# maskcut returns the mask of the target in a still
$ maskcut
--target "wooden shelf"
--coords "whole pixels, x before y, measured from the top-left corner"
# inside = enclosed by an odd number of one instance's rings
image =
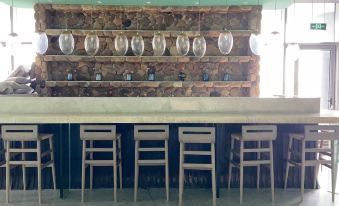
[[[69,55],[43,55],[44,61],[49,62],[57,61],[80,62],[153,62],[174,63],[179,62],[183,63],[192,62],[219,62],[217,63],[226,62],[232,62],[245,63],[256,59],[256,56],[205,56],[201,58],[192,56],[183,56],[185,57],[179,56],[140,56],[142,57],[136,56],[91,56]]]
[[[153,37],[155,32],[157,32],[157,29],[156,31],[152,30],[93,30],[73,29],[69,29],[69,31],[71,31],[73,35],[78,36],[83,36],[87,35],[90,31],[95,31],[96,33],[99,37],[115,37],[115,36],[123,31],[126,35],[127,37],[131,37],[137,33],[138,32],[144,37]],[[209,31],[184,31],[189,37],[193,37],[198,36],[200,32],[202,34],[206,37],[218,37],[222,30],[211,30]],[[233,36],[236,37],[249,37],[253,31],[251,30],[229,30],[231,31]],[[45,31],[47,35],[52,36],[59,36],[66,29],[46,29]],[[166,37],[174,37],[176,38],[182,31],[178,30],[180,31],[161,31],[164,35]]]
[[[98,87],[102,88],[103,87],[108,88],[106,87],[115,88],[176,88],[189,87],[212,88],[221,88],[234,87],[239,88],[239,87],[243,88],[247,88],[251,87],[251,81],[193,81],[46,81],[46,87]]]

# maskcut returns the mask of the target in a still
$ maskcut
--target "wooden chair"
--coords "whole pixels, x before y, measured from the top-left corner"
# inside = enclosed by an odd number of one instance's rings
[[[304,133],[293,133],[289,134],[288,155],[287,159],[287,163],[285,175],[284,188],[288,187],[287,186],[287,181],[290,167],[297,167],[301,168],[301,198],[303,201],[304,193],[305,167],[314,167],[314,174],[313,187],[316,188],[316,184],[319,167],[321,165],[328,167],[332,170],[332,202],[335,198],[335,193],[337,173],[337,167],[335,161],[335,157],[333,157],[334,151],[334,141],[339,139],[339,125],[308,125],[304,127]],[[301,147],[299,151],[293,146],[294,140],[300,142]],[[315,154],[316,158],[312,160],[306,159],[306,153],[310,154]],[[311,148],[306,148],[306,142],[315,142],[315,146]],[[324,147],[323,146],[324,141],[331,141],[330,148]],[[299,156],[301,158],[295,159],[291,157]],[[323,158],[327,156],[329,158]]]
[[[121,147],[121,134],[116,134],[116,125],[80,125],[80,138],[83,142],[82,157],[82,187],[81,198],[84,203],[85,180],[86,174],[86,167],[89,166],[90,168],[90,189],[94,188],[93,187],[93,168],[99,166],[108,166],[113,167],[114,201],[117,202],[117,168],[119,165],[119,171],[120,189],[122,189],[122,170]],[[113,153],[112,160],[102,160],[95,158],[94,160],[94,153],[103,153],[101,152],[109,153]],[[101,147],[99,148],[94,145],[95,141],[113,141],[113,147]],[[89,145],[86,143],[89,142]]]
[[[212,202],[213,206],[216,206],[216,187],[215,152],[215,128],[209,127],[179,127],[180,156],[179,177],[179,206],[183,206],[183,200],[184,178],[185,177],[184,172],[186,170],[204,170],[211,171],[212,181]],[[185,163],[185,156],[211,156],[211,163]],[[189,144],[210,144],[210,151],[197,151],[187,150],[185,146]]]
[[[9,196],[11,187],[10,184],[11,181],[10,176],[10,169],[14,166],[23,166],[24,185],[24,189],[26,184],[25,171],[24,173],[26,167],[36,167],[38,171],[38,193],[39,203],[41,203],[41,186],[42,182],[41,177],[42,169],[50,167],[52,171],[53,184],[53,188],[56,189],[56,180],[54,160],[53,134],[38,134],[38,125],[7,125],[2,127],[2,137],[5,142],[6,148],[5,153],[6,151],[6,203],[10,202],[9,201]],[[37,160],[26,160],[24,156],[28,153],[36,153],[37,157]],[[42,143],[46,140],[48,140],[49,146],[49,150],[42,153]],[[26,148],[24,142],[36,142],[36,148]],[[18,154],[22,153],[22,160],[12,160],[13,154]],[[16,142],[21,142],[21,148],[12,147]],[[47,162],[43,162],[43,158],[49,155],[49,159]]]
[[[169,125],[135,125],[134,128],[135,150],[135,169],[134,192],[134,201],[137,201],[138,184],[139,178],[139,166],[164,166],[165,168],[166,200],[169,201],[169,179],[168,156],[168,149],[169,129]],[[149,153],[152,152],[163,152],[165,157],[164,159],[140,159],[140,153]],[[164,147],[141,147],[140,141],[164,141]]]
[[[273,125],[255,125],[251,126],[242,126],[242,134],[231,134],[231,150],[229,162],[228,185],[228,189],[230,189],[232,170],[235,167],[240,169],[240,205],[243,201],[243,181],[244,167],[257,167],[257,188],[259,188],[260,178],[260,171],[261,165],[269,165],[270,169],[271,185],[271,191],[272,201],[275,202],[274,191],[274,176],[273,153],[273,140],[275,140],[277,135],[277,127]],[[245,153],[257,153],[257,160],[244,160]],[[256,142],[256,148],[245,148],[245,142]],[[235,145],[236,140],[240,142],[240,151],[236,150]],[[268,142],[268,147],[264,147],[264,142]],[[239,161],[234,159],[235,155],[239,157]],[[265,155],[268,153],[270,155]]]

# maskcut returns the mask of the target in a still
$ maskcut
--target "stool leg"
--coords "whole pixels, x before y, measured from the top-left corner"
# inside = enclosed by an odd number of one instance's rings
[[[26,168],[24,164],[22,166],[23,184],[23,190],[26,190]],[[22,152],[22,161],[25,161],[25,152]],[[24,143],[24,141],[21,141],[21,148],[23,149],[25,148]]]
[[[284,189],[288,188],[287,187],[287,184],[289,172],[290,165],[289,161],[291,158],[291,153],[293,140],[291,136],[289,136],[288,151],[287,159],[286,164],[285,178],[284,181]]]
[[[304,188],[305,172],[305,141],[303,138],[301,146],[301,199],[303,202],[304,194]]]
[[[212,186],[213,202],[213,206],[216,206],[216,178],[215,161],[215,144],[212,144],[211,147],[211,154],[212,152],[211,156],[212,170]]]
[[[274,183],[274,164],[273,157],[274,159],[273,152],[273,142],[271,139],[270,144],[270,169],[271,185],[272,201],[273,202],[275,202],[275,198]]]
[[[231,138],[230,154],[229,161],[228,176],[228,189],[230,189],[231,183],[232,172],[233,164],[232,166],[231,162],[233,159],[233,154],[232,150],[234,149],[234,138]]]
[[[243,152],[244,146],[244,141],[240,141],[240,204],[242,204],[243,200],[243,160],[244,156]]]
[[[137,200],[138,183],[139,169],[138,161],[139,159],[139,140],[136,140],[135,143],[135,169],[134,186],[134,202],[138,201]]]
[[[85,164],[86,158],[86,140],[83,140],[82,153],[82,179],[81,194],[81,201],[84,202],[84,198],[85,182],[85,168],[86,162]]]
[[[53,139],[51,138],[49,138],[49,143],[51,155],[51,160],[52,162],[51,167],[52,173],[53,185],[53,189],[56,190],[56,179],[55,164],[54,150]]]
[[[313,188],[316,189],[317,184],[317,180],[319,168],[319,164],[318,162],[314,168],[314,175],[313,184]],[[315,159],[319,161],[319,154],[318,152],[314,154],[316,155]],[[321,148],[319,147],[318,146],[319,142],[317,140],[316,143],[316,148]]]
[[[168,142],[169,141],[165,140],[165,173],[166,189],[166,200],[169,201],[169,172],[168,157]]]
[[[113,173],[114,179],[113,177],[114,181],[113,179],[114,187],[114,201],[116,204],[117,200],[117,149],[116,140],[113,140]]]
[[[38,168],[37,166],[38,172],[38,196],[39,202],[41,205],[42,200],[41,199],[41,187],[42,183],[41,176],[42,169],[41,160],[41,141],[38,140],[37,143],[37,152]]]
[[[184,181],[184,170],[183,166],[184,160],[184,153],[183,155],[184,147],[185,146],[184,143],[180,143],[180,154],[179,158],[180,156],[179,171],[179,206],[182,206],[183,204],[183,197]]]
[[[121,145],[121,137],[118,141],[118,146],[119,154],[118,152],[119,158],[119,176],[120,190],[122,190],[122,156],[121,152],[122,154],[121,148],[122,150]]]
[[[260,163],[257,167],[257,189],[259,189],[260,183],[260,165],[261,167]],[[257,154],[257,160],[260,160],[261,156],[260,157],[261,153],[259,151]],[[257,146],[260,150],[261,146],[261,141],[258,141],[257,144],[258,144]]]
[[[93,165],[90,165],[90,190],[94,189],[93,188]],[[90,140],[90,148],[93,148],[93,140]],[[90,159],[93,160],[93,152],[90,152]]]
[[[335,155],[334,140],[332,140],[331,143],[331,155],[332,153],[331,159],[332,169],[331,174],[332,178],[331,176],[332,182],[332,202],[334,202],[335,198],[336,183],[337,177],[337,161],[334,160],[336,160]]]
[[[5,146],[6,144],[6,202],[8,205],[9,201],[9,197],[11,188],[10,188],[11,186],[10,181],[11,183],[10,170],[10,153],[9,148],[10,150],[10,145],[11,141],[6,141]]]

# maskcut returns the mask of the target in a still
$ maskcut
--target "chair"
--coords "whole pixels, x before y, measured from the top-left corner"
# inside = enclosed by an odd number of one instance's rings
[[[180,156],[179,187],[179,206],[183,206],[183,200],[184,178],[185,178],[184,171],[187,170],[204,170],[211,171],[212,181],[212,191],[213,195],[212,198],[212,202],[213,206],[216,206],[216,181],[215,158],[215,128],[209,127],[179,127]],[[211,163],[189,163],[185,162],[185,156],[211,156]],[[190,144],[210,144],[210,151],[205,151],[189,150],[185,147]]]
[[[242,126],[242,133],[240,134],[236,133],[231,135],[231,149],[229,162],[228,183],[228,189],[230,189],[231,180],[232,174],[232,168],[240,168],[240,205],[243,201],[243,185],[244,167],[257,167],[257,188],[259,188],[260,178],[260,173],[261,165],[269,165],[270,169],[271,185],[271,192],[272,200],[274,203],[274,176],[273,153],[273,140],[275,140],[277,135],[277,127],[273,125],[255,125],[251,126]],[[244,156],[248,153],[256,153],[257,155],[256,160],[245,160]],[[256,148],[249,148],[245,147],[245,142],[256,142]],[[237,150],[235,146],[235,141],[239,141],[240,145],[240,151]],[[239,160],[235,159],[235,156],[239,156]],[[268,147],[263,144],[268,142]]]
[[[80,138],[83,142],[82,151],[82,184],[81,199],[84,203],[85,181],[86,173],[86,166],[90,166],[90,189],[94,188],[93,187],[93,168],[99,166],[108,166],[113,167],[114,201],[117,202],[117,168],[119,165],[119,171],[120,189],[122,189],[122,171],[121,148],[121,134],[116,134],[116,125],[80,125]],[[105,160],[94,158],[94,153],[112,153],[113,155],[112,160]],[[112,146],[102,147],[95,147],[94,143],[98,141],[112,141]],[[89,142],[89,144],[86,143]]]
[[[25,171],[25,167],[36,167],[38,171],[38,193],[39,203],[41,203],[41,185],[42,181],[41,177],[42,169],[49,167],[51,168],[53,181],[53,188],[56,189],[56,180],[54,160],[53,138],[53,134],[38,134],[38,125],[6,125],[2,127],[2,137],[5,142],[6,148],[5,150],[6,154],[6,203],[10,202],[9,201],[10,189],[10,169],[14,166],[23,166],[24,185],[24,189],[26,184]],[[38,159],[34,160],[26,160],[24,156],[28,153],[36,153]],[[42,152],[42,144],[48,139],[49,146],[49,150]],[[36,148],[29,148],[25,147],[26,142],[36,142]],[[13,155],[18,153],[22,153],[22,159],[20,160],[12,159]],[[21,142],[21,148],[15,148],[14,146],[16,142]],[[43,158],[49,155],[49,159],[47,162],[43,162]]]
[[[169,179],[168,156],[168,149],[169,129],[169,125],[135,125],[134,128],[135,152],[135,169],[134,192],[134,201],[137,201],[138,184],[139,178],[139,167],[144,166],[165,166],[166,198],[168,202],[169,198]],[[158,152],[164,153],[164,159],[140,159],[140,153],[153,153]],[[164,147],[142,147],[140,143],[141,141],[148,142],[152,142],[159,141],[164,142]]]
[[[327,167],[332,170],[332,202],[335,198],[335,194],[337,169],[334,156],[333,158],[334,150],[334,141],[339,139],[339,125],[306,125],[304,128],[304,133],[293,133],[289,134],[288,155],[287,159],[287,163],[285,175],[284,188],[287,188],[287,183],[289,171],[290,167],[297,167],[301,169],[301,200],[303,200],[304,194],[305,167],[314,167],[314,172],[313,187],[316,188],[316,183],[318,174],[319,166],[322,165]],[[293,145],[294,141],[298,141],[301,143],[299,152]],[[317,157],[314,159],[306,159],[306,153],[313,154]],[[313,142],[315,143],[313,147],[306,147],[306,142]],[[325,141],[330,141],[330,148],[323,147]],[[299,155],[300,159],[291,158],[294,157]]]

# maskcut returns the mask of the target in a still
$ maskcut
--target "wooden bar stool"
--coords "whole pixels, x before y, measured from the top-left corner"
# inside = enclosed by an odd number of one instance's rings
[[[273,140],[275,140],[277,135],[277,127],[273,125],[256,125],[252,126],[242,126],[242,134],[231,134],[231,149],[229,162],[228,185],[228,189],[230,189],[231,180],[232,172],[232,168],[235,167],[240,169],[240,205],[243,201],[243,181],[244,167],[257,167],[257,188],[259,188],[260,178],[260,169],[261,165],[269,165],[270,169],[271,185],[271,192],[272,200],[274,203],[274,176],[273,153]],[[256,153],[258,159],[254,160],[244,160],[245,153]],[[256,142],[256,148],[245,148],[245,142]],[[240,141],[240,151],[237,151],[235,147],[235,140]],[[263,143],[268,142],[268,147],[265,147]],[[234,159],[235,155],[240,158],[238,160]],[[269,155],[266,154],[269,153]]]
[[[287,181],[290,167],[297,167],[301,168],[301,198],[303,201],[304,191],[305,167],[314,167],[314,180],[313,185],[316,189],[316,185],[318,170],[320,165],[326,166],[332,170],[332,201],[334,201],[336,184],[337,172],[337,166],[335,161],[334,152],[334,141],[339,139],[339,125],[308,125],[304,127],[304,133],[293,133],[289,134],[288,154],[284,185],[285,189],[287,186]],[[306,153],[315,154],[316,158],[313,160],[306,159]],[[294,140],[300,142],[301,147],[299,151],[293,146]],[[311,148],[306,148],[306,142],[315,142],[315,146]],[[324,141],[330,141],[330,148],[323,147]],[[300,157],[300,159],[291,158],[296,156]]]
[[[179,177],[179,206],[183,206],[183,200],[184,178],[185,178],[184,171],[187,170],[206,170],[211,171],[212,181],[212,200],[213,206],[216,206],[216,183],[215,160],[215,128],[209,127],[179,127],[180,156]],[[211,156],[211,163],[185,163],[185,156]],[[198,151],[186,150],[186,144],[210,144],[210,151]]]
[[[85,174],[86,166],[90,166],[90,190],[93,186],[93,167],[102,166],[108,166],[113,167],[114,201],[117,202],[117,168],[119,165],[119,173],[120,189],[122,189],[122,171],[121,148],[121,134],[116,134],[116,125],[80,125],[80,138],[83,142],[82,157],[82,189],[81,196],[82,202],[84,202],[85,180],[86,175]],[[94,160],[94,153],[103,153],[113,153],[113,156],[111,160],[100,160],[96,158]],[[94,146],[94,141],[112,141],[114,145],[107,147],[101,147],[99,148]],[[85,143],[89,140],[89,145]],[[87,156],[89,153],[89,159]]]
[[[165,166],[166,198],[168,202],[169,198],[169,179],[168,156],[168,149],[169,129],[169,125],[135,125],[134,128],[135,150],[135,169],[134,192],[134,201],[137,201],[138,184],[139,178],[139,166]],[[164,159],[140,159],[140,153],[146,153],[149,152],[163,152],[165,157]],[[141,147],[140,141],[164,141],[164,147]]]
[[[11,187],[10,184],[11,181],[10,176],[10,169],[14,166],[22,166],[24,171],[24,167],[36,167],[38,175],[38,193],[39,203],[41,203],[41,184],[42,182],[41,177],[42,169],[49,167],[51,168],[53,181],[53,188],[56,189],[56,181],[54,159],[53,134],[38,134],[38,125],[7,125],[2,127],[2,136],[6,146],[6,203],[10,202],[9,201],[9,195]],[[23,157],[28,153],[36,153],[37,157],[37,160],[27,160]],[[48,140],[49,146],[49,150],[42,152],[42,144],[46,140]],[[24,144],[26,142],[36,142],[36,148],[26,148]],[[12,160],[13,154],[18,154],[18,153],[23,155],[22,160]],[[17,148],[13,147],[11,143],[15,143],[17,142],[21,142],[21,148]],[[47,162],[43,162],[43,158],[49,155],[49,159]],[[25,186],[25,177],[24,179],[24,188]],[[25,176],[25,173],[22,174]]]

